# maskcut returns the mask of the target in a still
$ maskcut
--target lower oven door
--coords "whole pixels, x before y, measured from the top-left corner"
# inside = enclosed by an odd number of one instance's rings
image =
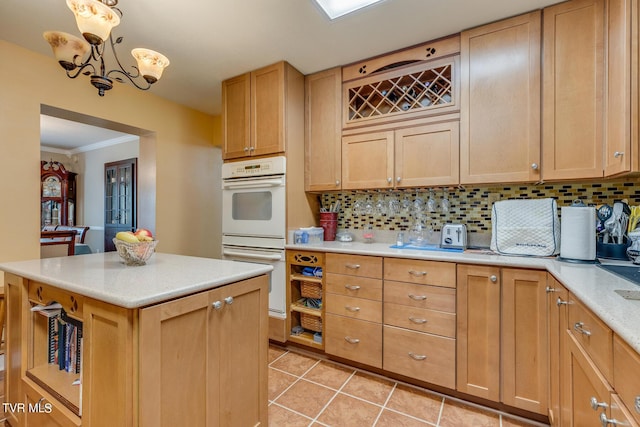
[[[270,272],[269,295],[269,315],[286,319],[286,297],[285,276],[286,266],[284,249],[276,249],[254,248],[227,245],[223,245],[222,250],[223,259],[227,260],[272,265],[274,270]]]

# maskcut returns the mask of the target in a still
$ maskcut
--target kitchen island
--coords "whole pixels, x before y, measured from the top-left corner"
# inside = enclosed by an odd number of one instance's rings
[[[10,425],[113,426],[201,425],[267,425],[268,275],[272,266],[157,253],[142,267],[125,266],[116,253],[100,254],[0,263],[0,270],[4,271],[7,303],[5,400],[8,404],[7,419]],[[31,309],[54,303],[62,305],[62,313],[47,309],[46,316]]]

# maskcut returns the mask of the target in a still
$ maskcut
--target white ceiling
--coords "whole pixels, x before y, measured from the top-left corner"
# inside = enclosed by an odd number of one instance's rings
[[[114,35],[125,37],[118,51],[125,67],[135,64],[128,52],[135,47],[147,47],[165,54],[172,63],[151,90],[159,96],[210,114],[221,114],[221,80],[285,59],[305,75],[452,34],[469,28],[560,2],[554,0],[387,0],[331,22],[312,0],[184,0],[180,1],[154,0],[120,0],[118,6],[124,13],[121,23],[114,31]],[[0,0],[0,38],[54,58],[41,33],[47,30],[59,30],[79,35],[73,15],[63,0]]]

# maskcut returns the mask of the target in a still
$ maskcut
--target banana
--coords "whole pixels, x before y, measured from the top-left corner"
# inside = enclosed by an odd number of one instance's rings
[[[125,232],[118,232],[115,237],[116,239],[131,243],[137,243],[139,242],[138,237],[136,237],[133,233],[124,231]]]
[[[153,241],[153,238],[145,235],[138,235],[137,238],[140,242],[146,242]]]

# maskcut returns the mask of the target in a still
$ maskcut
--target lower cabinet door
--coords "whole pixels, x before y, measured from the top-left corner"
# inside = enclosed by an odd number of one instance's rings
[[[325,334],[325,349],[326,353],[360,363],[378,368],[382,368],[382,325],[378,323],[348,318],[346,317],[327,313],[324,326]]]
[[[22,386],[25,397],[23,401],[26,405],[22,411],[24,415],[23,419],[25,427],[77,427],[81,426],[81,419],[63,406],[58,404],[53,398],[49,398],[42,393],[39,392],[26,381],[22,381]]]
[[[454,389],[456,385],[455,380],[455,360],[456,344],[455,339],[397,328],[385,325],[383,330],[384,336],[384,369],[389,371],[434,384]]]

